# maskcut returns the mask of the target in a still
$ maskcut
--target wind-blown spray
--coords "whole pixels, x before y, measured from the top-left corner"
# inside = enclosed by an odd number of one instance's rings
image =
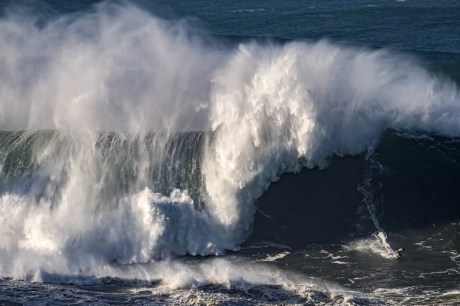
[[[420,130],[449,135],[460,135],[460,100],[458,90],[451,82],[434,77],[414,63],[385,51],[374,51],[339,46],[323,41],[315,43],[295,42],[279,45],[247,43],[225,48],[205,44],[182,23],[164,22],[137,8],[104,4],[91,13],[60,18],[38,27],[13,15],[0,20],[0,129],[9,131],[28,130],[2,135],[0,151],[1,186],[0,217],[4,225],[0,230],[0,274],[5,275],[21,275],[40,269],[63,273],[73,273],[115,260],[124,263],[138,263],[183,254],[216,255],[230,249],[236,250],[250,232],[255,200],[283,173],[300,171],[304,167],[325,167],[331,155],[359,154],[373,144],[386,129]]]

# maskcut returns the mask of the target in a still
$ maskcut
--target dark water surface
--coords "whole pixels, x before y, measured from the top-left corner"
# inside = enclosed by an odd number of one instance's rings
[[[50,131],[13,133],[19,120],[24,120],[26,131],[35,121],[53,122],[53,129],[60,130],[64,117],[53,117],[51,106],[49,118],[34,117],[35,111],[49,106],[35,102],[26,113],[10,104],[0,111],[0,150],[0,219],[4,223],[0,246],[0,304],[11,305],[125,304],[130,305],[255,305],[305,304],[311,305],[460,305],[460,149],[458,85],[460,81],[460,2],[455,0],[357,1],[140,1],[115,4],[122,9],[134,5],[156,18],[183,22],[190,31],[182,35],[199,36],[206,50],[227,50],[225,59],[251,45],[259,45],[262,58],[266,49],[301,41],[313,45],[322,39],[338,45],[336,53],[346,47],[355,50],[387,50],[391,56],[378,59],[377,63],[394,67],[393,57],[404,70],[409,62],[438,77],[433,91],[451,92],[452,102],[439,113],[436,102],[407,129],[403,122],[412,120],[409,114],[369,142],[364,131],[376,129],[375,125],[343,125],[355,128],[350,134],[364,133],[362,138],[328,137],[317,148],[335,147],[316,163],[315,155],[297,154],[303,168],[290,169],[290,159],[284,159],[272,173],[269,168],[279,159],[263,164],[257,160],[241,173],[241,192],[236,195],[237,202],[256,197],[254,210],[235,205],[235,210],[247,214],[240,223],[224,229],[244,227],[235,241],[203,213],[212,194],[206,188],[204,162],[218,145],[220,130],[208,125],[215,132],[173,133],[166,121],[165,136],[154,134],[144,138],[117,131],[97,134],[94,139],[73,139],[71,131],[64,135]],[[81,1],[2,1],[0,24],[12,35],[0,36],[5,47],[24,38],[18,34],[23,28],[52,32],[46,25],[62,18],[89,21],[81,18],[115,2]],[[43,88],[18,99],[34,99],[65,77],[68,66],[63,64],[60,77],[45,79],[53,64],[43,70],[39,58],[43,48],[18,57],[8,48],[0,49],[0,80],[27,91],[34,81],[45,80]],[[208,70],[200,70],[185,87],[181,82],[189,69],[170,78],[165,66],[195,61],[196,54],[168,57],[168,49],[158,46],[153,53],[166,54],[151,71],[167,80],[157,87],[173,92],[186,91],[182,99],[193,100],[194,86],[207,76]],[[127,109],[143,114],[142,119],[153,116],[132,99],[119,102],[113,109],[89,108],[88,122],[111,120],[107,126],[123,126],[132,118],[113,115]],[[152,213],[170,239],[156,240],[141,225],[151,222],[142,205],[138,210],[119,208],[140,195],[161,203]],[[127,97],[134,97],[148,86],[148,76],[121,66],[106,73],[115,75],[132,74],[127,83],[115,83],[113,88],[129,88]],[[413,90],[413,95],[402,95],[408,110],[425,86],[409,82],[415,78],[401,73],[391,82]],[[318,111],[309,118],[324,126],[320,133],[327,135],[347,112],[334,113],[329,117]],[[366,97],[367,91],[347,92],[349,85],[308,92],[312,98],[330,92],[346,93],[343,99]],[[87,124],[74,106],[80,102],[72,99],[62,112],[76,113],[83,130],[104,126]],[[245,79],[243,92],[250,92],[258,78],[247,80],[242,72],[227,80],[228,85]],[[61,209],[82,193],[70,192],[79,184],[85,186],[80,206]],[[86,230],[60,237],[59,230],[78,228],[80,217],[89,224]],[[371,111],[385,113],[386,92],[370,100],[380,102]],[[85,73],[70,77],[76,84],[98,82]],[[3,84],[0,88],[0,99],[6,101],[17,92]],[[5,25],[12,18],[34,20],[30,26]],[[97,46],[107,43],[79,30],[84,43],[95,41]],[[227,141],[229,148],[247,135],[235,129],[235,138]],[[63,47],[61,64],[85,59],[67,56]],[[147,54],[140,52],[126,60],[127,67]],[[397,260],[393,251],[401,246],[406,248],[406,254]],[[276,125],[276,118],[259,116],[267,126]],[[270,153],[279,157],[292,152],[284,147]],[[312,69],[304,74],[317,81],[323,77]],[[259,174],[249,182],[244,182],[244,175],[253,171]],[[209,62],[218,61],[217,51],[209,51]],[[293,123],[285,134],[303,130]],[[32,73],[24,77],[14,72],[21,68]],[[261,132],[263,141],[269,142],[273,134]],[[54,89],[45,98],[54,99],[60,92]],[[174,115],[178,110],[166,103],[165,109]],[[235,108],[228,116],[240,112],[244,121],[244,110]],[[430,125],[429,113],[440,116]],[[215,70],[226,71],[232,64],[226,64]],[[364,109],[362,116],[351,117],[350,121],[366,118]],[[327,62],[329,58],[318,56],[317,63]],[[62,26],[72,28],[75,24],[66,20]],[[142,191],[148,186],[156,195]],[[368,67],[362,66],[362,75],[366,75]],[[217,95],[212,89],[205,97]],[[175,189],[188,191],[173,195]],[[235,149],[229,156],[242,152]],[[233,169],[242,165],[228,164]]]

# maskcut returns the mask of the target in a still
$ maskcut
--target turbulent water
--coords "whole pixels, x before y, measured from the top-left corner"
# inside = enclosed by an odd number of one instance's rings
[[[178,5],[164,1],[127,3],[82,1],[6,2],[1,5],[0,30],[0,296],[1,304],[217,304],[398,305],[459,304],[460,298],[460,212],[458,190],[460,182],[460,40],[460,5],[454,1],[355,1],[347,3],[332,1],[215,3],[191,1]],[[399,259],[395,250],[404,246],[407,252]]]

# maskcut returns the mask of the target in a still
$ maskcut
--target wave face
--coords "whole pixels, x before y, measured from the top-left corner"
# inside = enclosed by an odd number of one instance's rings
[[[227,47],[200,36],[184,22],[165,22],[135,7],[103,4],[90,13],[65,16],[38,26],[33,16],[9,15],[0,21],[0,129],[6,131],[1,134],[0,153],[1,184],[0,217],[3,225],[0,229],[1,274],[20,276],[37,269],[60,273],[89,269],[103,262],[139,263],[176,255],[216,255],[228,250],[237,250],[249,235],[256,208],[254,204],[283,173],[298,172],[304,168],[325,168],[332,156],[356,155],[375,147],[386,130],[421,132],[460,137],[460,96],[457,85],[445,78],[433,76],[408,57],[381,50],[374,51],[341,46],[324,41],[277,44],[242,43],[235,47]]]
[[[431,231],[457,246],[453,249],[460,247],[457,234],[441,235],[446,224],[457,224],[460,214],[457,203],[457,187],[460,182],[460,146],[457,138],[433,137],[425,135],[401,134],[390,130],[381,137],[379,145],[366,154],[331,159],[330,166],[326,169],[303,170],[299,173],[283,175],[279,181],[274,183],[257,201],[258,210],[255,216],[253,232],[244,245],[269,241],[288,246],[294,250],[303,250],[306,245],[334,245],[375,234],[378,239],[371,242],[381,248],[386,246],[379,239],[387,232],[392,245],[410,244],[412,237]],[[390,253],[385,250],[384,257]]]

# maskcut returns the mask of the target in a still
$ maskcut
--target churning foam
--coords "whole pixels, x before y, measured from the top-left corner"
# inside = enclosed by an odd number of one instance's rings
[[[391,247],[387,241],[387,236],[385,232],[377,232],[373,234],[373,237],[360,239],[351,242],[343,246],[345,250],[356,251],[366,253],[372,253],[388,259],[394,259],[398,257],[395,252]]]
[[[33,203],[30,198],[7,193],[0,198],[0,219],[3,225],[0,229],[2,264],[0,268],[1,275],[26,276],[30,271],[43,269],[48,272],[62,272],[71,273],[83,268],[92,269],[92,264],[96,265],[114,261],[122,263],[132,263],[147,262],[154,258],[166,257],[172,254],[217,254],[216,243],[209,236],[212,231],[205,216],[195,211],[192,199],[184,192],[175,189],[169,197],[154,193],[147,188],[137,194],[122,200],[118,207],[99,213],[70,209],[63,204],[53,209],[45,203]]]
[[[35,167],[31,179],[33,188],[2,189],[1,216],[6,225],[1,231],[2,275],[42,268],[58,272],[74,267],[96,266],[100,261],[143,262],[175,254],[219,254],[226,249],[235,249],[248,236],[255,209],[253,203],[282,173],[299,171],[304,167],[326,167],[329,156],[361,153],[377,141],[380,135],[388,128],[431,132],[455,136],[460,136],[460,99],[457,87],[450,81],[432,76],[414,62],[383,50],[374,51],[345,47],[322,41],[316,43],[296,42],[280,45],[245,43],[234,48],[206,45],[182,22],[165,22],[135,7],[102,4],[91,13],[61,17],[38,27],[30,17],[26,18],[10,15],[0,21],[0,130],[41,129],[65,130],[79,140],[70,137],[63,149],[50,146],[32,152]],[[205,205],[198,211],[185,189],[164,195],[154,192],[156,186],[148,179],[150,168],[164,160],[164,152],[152,155],[134,141],[128,146],[135,179],[109,204],[99,194],[109,178],[116,181],[118,174],[109,158],[97,163],[96,142],[100,131],[112,131],[134,135],[155,131],[167,131],[168,135],[185,130],[212,130],[202,149],[201,168]],[[120,187],[106,193],[117,195]],[[173,181],[169,189],[178,188]],[[116,160],[122,168],[123,160]]]

